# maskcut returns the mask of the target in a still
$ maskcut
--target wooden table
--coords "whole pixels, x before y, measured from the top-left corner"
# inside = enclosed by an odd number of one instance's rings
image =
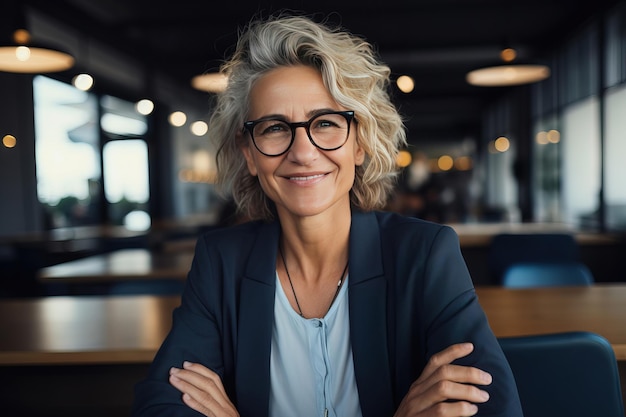
[[[609,245],[620,241],[621,235],[617,234],[593,232],[585,231],[576,226],[562,223],[552,223],[528,222],[524,223],[510,222],[508,223],[450,223],[449,226],[453,228],[459,237],[461,247],[488,247],[492,241],[493,237],[499,234],[534,234],[557,233],[571,234],[578,243],[582,245]]]
[[[193,251],[161,252],[156,252],[145,249],[121,249],[112,252],[88,257],[44,268],[39,271],[38,276],[39,281],[43,283],[87,283],[110,282],[135,279],[185,279],[190,268],[193,257]]]
[[[0,300],[0,365],[36,365],[123,364],[150,363],[170,328],[172,311],[179,303],[180,298],[176,296],[129,296],[107,297],[83,296],[60,296],[35,299]]]
[[[13,383],[0,392],[0,400],[15,416],[30,410],[33,415],[50,415],[107,417],[129,415],[134,383],[142,378],[171,325],[171,313],[181,300],[178,296],[125,296],[111,297],[77,296],[64,297],[59,296],[34,299],[0,300],[0,374]],[[597,285],[592,287],[519,290],[485,287],[476,288],[495,334],[500,337],[577,330],[595,331],[607,338],[615,350],[619,363],[623,390],[626,383],[626,285]],[[92,394],[107,391],[106,396]]]
[[[507,289],[499,287],[478,287],[477,292],[480,302],[488,317],[491,326],[496,336],[501,337],[573,331],[590,331],[602,335],[611,343],[618,361],[626,361],[626,284],[597,284],[589,287],[562,287],[531,289]]]
[[[115,297],[71,296],[0,301],[0,364],[55,363],[105,363],[150,362],[170,327],[172,310],[179,304],[179,296],[121,296]],[[496,287],[479,287],[476,292],[497,337],[581,330],[596,332],[609,340],[619,361],[626,361],[626,284],[579,287],[531,289],[507,289]]]

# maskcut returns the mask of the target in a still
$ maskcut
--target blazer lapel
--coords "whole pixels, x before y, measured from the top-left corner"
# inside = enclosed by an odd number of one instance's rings
[[[236,367],[237,395],[238,410],[242,416],[253,416],[266,417],[269,409],[270,366],[270,356],[272,329],[274,316],[274,309],[276,274],[275,263],[280,228],[277,222],[261,225],[254,244],[253,250],[246,266],[246,271],[242,281],[239,305],[239,338],[237,346]]]
[[[387,288],[384,273],[378,221],[374,213],[363,213],[355,211],[352,217],[350,240],[349,295],[350,329],[355,373],[363,417],[376,417],[394,414],[394,407],[392,395],[387,330]]]

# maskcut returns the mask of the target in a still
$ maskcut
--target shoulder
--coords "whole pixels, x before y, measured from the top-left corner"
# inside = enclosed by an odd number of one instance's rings
[[[276,223],[260,221],[252,221],[233,226],[223,227],[210,230],[202,234],[198,240],[198,246],[211,251],[226,252],[234,252],[241,253],[251,249],[260,236],[269,233],[269,231],[274,230],[278,227]]]
[[[398,242],[404,244],[408,242],[433,242],[439,240],[450,241],[453,243],[458,242],[458,237],[455,231],[449,226],[391,212],[378,211],[373,212],[377,220],[382,240],[387,243]]]

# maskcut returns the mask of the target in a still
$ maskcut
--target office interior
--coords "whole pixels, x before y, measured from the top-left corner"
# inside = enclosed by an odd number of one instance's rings
[[[164,44],[170,35],[158,34],[159,19],[146,17],[145,22],[129,14],[132,9],[142,17],[141,2],[123,7],[121,2],[66,2],[17,1],[5,3],[4,19],[20,14],[34,37],[72,53],[75,65],[64,71],[23,74],[0,71],[2,145],[0,149],[0,260],[6,275],[32,276],[39,268],[121,247],[141,246],[155,249],[178,238],[192,238],[204,230],[236,220],[228,197],[217,192],[213,183],[215,146],[205,133],[214,94],[191,87],[188,62],[163,55],[160,63],[128,42],[134,37]],[[626,275],[623,256],[626,210],[624,117],[626,68],[625,2],[610,0],[568,15],[564,8],[554,10],[577,21],[553,26],[552,39],[539,38],[544,47],[535,57],[512,39],[523,62],[547,66],[549,78],[528,84],[499,87],[471,87],[460,71],[471,66],[462,61],[464,55],[485,54],[485,49],[449,45],[426,52],[406,41],[390,44],[391,33],[379,45],[381,57],[389,61],[395,83],[408,74],[415,89],[406,94],[394,83],[389,89],[406,121],[409,144],[403,155],[401,176],[387,209],[455,226],[476,284],[495,284],[485,269],[485,252],[489,237],[501,230],[560,230],[579,234],[585,242],[583,256],[599,281],[623,281]],[[368,11],[379,10],[380,30],[373,31],[371,42],[375,43],[388,23],[382,19],[388,9],[399,8],[395,14],[434,15],[427,4],[403,11],[398,4],[352,13],[342,8],[341,24],[364,22]],[[474,23],[476,30],[491,18],[495,38],[499,27],[508,25],[512,34],[523,32],[506,19],[521,13],[520,3],[510,3],[504,25],[494,12]],[[200,74],[217,70],[219,60],[199,49],[191,70]],[[20,277],[6,295],[40,295],[44,290]],[[270,13],[259,4],[236,14],[240,27],[256,12]],[[235,25],[220,38],[199,43],[216,49],[236,33]],[[458,67],[455,79],[435,76],[436,65]],[[82,91],[74,83],[90,76],[93,84]],[[519,22],[517,26],[542,26],[538,19]],[[445,17],[452,23],[461,21],[451,10]],[[209,17],[192,21],[197,25],[211,25]],[[104,34],[104,22],[119,15]],[[385,47],[409,43],[405,51]],[[441,42],[444,37],[433,33],[431,42]],[[455,39],[472,38],[467,30]],[[442,57],[442,50],[453,51],[452,57]],[[133,21],[144,30],[133,31]],[[199,47],[191,41],[185,50]],[[440,31],[456,33],[446,26]],[[185,68],[177,74],[171,68]]]
[[[393,71],[390,93],[406,120],[409,145],[397,160],[402,172],[386,209],[450,225],[458,232],[461,249],[477,288],[502,285],[490,271],[489,258],[493,237],[500,234],[567,234],[576,237],[580,258],[599,284],[626,282],[626,58],[626,4],[625,0],[576,3],[425,1],[372,4],[353,1],[302,7],[311,12],[328,13],[374,42]],[[196,2],[174,2],[186,11],[176,11],[172,2],[61,0],[6,1],[0,6],[3,31],[23,18],[34,38],[71,54],[75,63],[68,70],[34,73],[0,72],[0,301],[60,297],[110,296],[110,285],[52,284],[40,280],[43,269],[126,249],[144,249],[156,257],[166,253],[191,254],[198,234],[244,220],[237,217],[230,200],[215,188],[215,146],[206,133],[215,93],[192,87],[192,76],[216,71],[238,29],[252,16],[295,5],[278,2],[233,2],[219,9]],[[147,362],[72,366],[3,366],[2,374],[20,384],[30,384],[52,407],[33,407],[31,415],[78,415],[89,409],[91,415],[126,415],[132,395],[128,388],[145,372]],[[498,53],[509,47],[520,55],[510,63],[542,65],[550,70],[548,78],[518,85],[489,87],[469,85],[464,75],[472,68],[504,64]],[[106,400],[86,393],[83,379],[98,375],[91,388],[109,392]],[[30,401],[14,389],[3,397],[23,406]],[[84,396],[72,407],[66,405],[64,389]],[[204,40],[183,45],[181,39],[193,32]],[[401,79],[409,80],[413,90],[402,91]]]

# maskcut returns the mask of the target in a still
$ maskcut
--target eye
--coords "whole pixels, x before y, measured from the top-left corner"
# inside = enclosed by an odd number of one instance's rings
[[[334,126],[336,125],[332,122],[327,120],[319,120],[318,124],[317,122],[317,127],[329,127]]]
[[[342,116],[334,114],[329,114],[327,115],[322,115],[315,119],[312,124],[312,128],[316,129],[335,128],[339,128],[346,124]]]
[[[259,123],[256,127],[254,132],[259,135],[268,135],[277,134],[289,131],[289,128],[284,122],[276,120],[270,120]]]

